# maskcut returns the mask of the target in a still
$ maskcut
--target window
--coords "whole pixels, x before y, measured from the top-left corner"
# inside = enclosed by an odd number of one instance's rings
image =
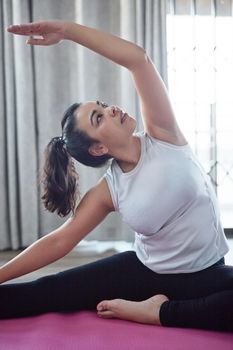
[[[225,228],[233,228],[233,19],[232,15],[233,1],[213,0],[168,0],[167,27],[167,52],[168,74],[168,87],[179,124],[189,142],[212,179],[220,202],[223,224]]]

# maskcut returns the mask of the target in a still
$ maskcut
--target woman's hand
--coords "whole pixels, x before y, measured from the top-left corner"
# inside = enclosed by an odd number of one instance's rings
[[[29,38],[26,43],[32,45],[46,45],[44,46],[56,44],[65,39],[65,29],[66,25],[64,21],[55,21],[43,21],[17,25],[12,25],[7,28],[7,31],[14,34],[29,36]],[[33,38],[33,36],[39,37],[41,38]]]

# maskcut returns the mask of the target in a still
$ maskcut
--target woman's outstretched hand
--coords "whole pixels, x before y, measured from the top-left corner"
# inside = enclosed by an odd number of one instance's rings
[[[26,42],[27,44],[34,45],[52,45],[58,43],[64,39],[65,39],[65,22],[61,21],[42,21],[40,22],[36,22],[24,24],[16,25],[12,25],[7,28],[7,31],[14,34],[29,36],[30,38]],[[39,37],[41,38],[33,38],[33,36]]]

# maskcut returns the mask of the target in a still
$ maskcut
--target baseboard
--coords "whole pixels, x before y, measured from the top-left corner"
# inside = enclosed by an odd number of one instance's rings
[[[224,230],[226,237],[231,238],[233,238],[233,228],[225,228]]]

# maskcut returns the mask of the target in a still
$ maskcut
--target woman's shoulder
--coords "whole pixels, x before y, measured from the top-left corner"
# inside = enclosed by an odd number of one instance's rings
[[[177,140],[171,137],[163,137],[155,136],[150,134],[146,131],[140,131],[136,133],[135,134],[135,135],[143,139],[146,144],[149,145],[153,146],[154,145],[159,145],[175,149],[181,149],[179,150],[186,149],[190,149],[190,144],[186,141],[188,140]]]

